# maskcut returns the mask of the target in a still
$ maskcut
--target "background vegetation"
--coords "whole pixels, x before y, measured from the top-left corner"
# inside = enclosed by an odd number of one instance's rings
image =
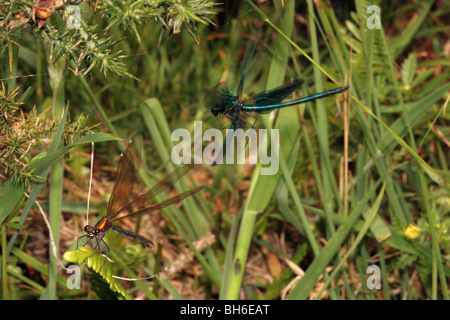
[[[279,1],[172,1],[128,0],[55,3],[55,10],[38,31],[38,21],[31,20],[33,1],[8,1],[0,3],[1,78],[0,97],[0,171],[1,277],[3,299],[106,299],[111,298],[184,299],[448,299],[450,203],[449,166],[450,153],[448,104],[449,98],[450,3],[443,1],[405,1],[379,4],[381,28],[369,29],[367,23],[376,13],[366,11],[371,2]],[[158,214],[124,223],[126,227],[150,237],[159,245],[152,251],[110,232],[106,240],[112,249],[113,274],[135,278],[159,274],[151,279],[130,282],[108,279],[124,289],[115,289],[83,264],[81,289],[67,289],[68,274],[59,266],[63,253],[76,248],[76,240],[84,231],[90,172],[91,142],[95,142],[89,217],[102,216],[114,181],[115,166],[126,141],[136,133],[144,135],[148,177],[144,182],[150,185],[170,171],[171,131],[181,127],[193,132],[194,120],[203,120],[203,129],[229,126],[227,119],[213,118],[205,103],[205,93],[218,82],[226,82],[234,91],[239,80],[240,65],[248,39],[261,36],[244,91],[250,94],[273,88],[293,78],[306,80],[298,97],[349,84],[351,92],[262,115],[256,126],[280,129],[280,171],[274,176],[259,176],[260,165],[197,165],[187,179],[174,187],[178,193],[197,185],[205,186],[202,192]],[[381,289],[369,289],[367,267],[373,265],[380,267]],[[81,26],[70,30],[71,17],[70,4],[81,9]]]

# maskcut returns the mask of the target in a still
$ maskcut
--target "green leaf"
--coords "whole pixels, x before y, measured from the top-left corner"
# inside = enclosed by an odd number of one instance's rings
[[[119,140],[119,138],[106,134],[90,134],[78,140],[74,143],[68,146],[66,146],[55,151],[47,154],[46,155],[35,160],[30,163],[30,169],[35,169],[38,175],[45,170],[53,165],[53,163],[74,147],[78,145],[86,143],[99,142],[103,142],[113,140]]]
[[[131,298],[121,284],[118,279],[114,278],[112,267],[109,261],[101,255],[96,251],[92,249],[85,247],[80,247],[79,249],[65,252],[63,256],[64,260],[74,263],[79,264],[86,263],[88,268],[92,270],[101,276],[109,285],[111,290],[115,292],[119,293],[127,300]]]
[[[405,60],[402,65],[401,74],[402,81],[404,85],[411,85],[415,74],[417,65],[416,54],[417,53],[413,52],[409,54],[409,55]]]
[[[20,230],[24,228],[26,226],[21,225],[18,223],[10,222],[9,222],[5,223],[5,225],[6,227],[15,229]]]
[[[382,153],[386,154],[391,151],[397,146],[394,141],[402,138],[408,131],[408,127],[414,127],[425,115],[435,103],[441,99],[450,88],[450,84],[440,87],[425,97],[415,102],[406,104],[404,106],[405,110],[404,114],[388,126],[391,132],[384,132],[380,138],[378,146]]]
[[[384,220],[379,216],[374,217],[374,221],[370,226],[370,230],[373,234],[378,242],[382,242],[384,241],[391,236],[391,231],[390,231],[388,226]],[[368,219],[370,214],[373,210],[371,209],[364,212],[363,211],[363,216],[367,219]]]

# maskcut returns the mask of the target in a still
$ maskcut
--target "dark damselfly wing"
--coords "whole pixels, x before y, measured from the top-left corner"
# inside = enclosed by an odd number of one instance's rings
[[[153,204],[152,203],[153,199],[163,191],[169,189],[177,181],[186,174],[193,168],[193,164],[183,164],[163,179],[157,182],[150,190],[129,202],[115,213],[116,218],[112,219],[113,222],[130,216],[140,216],[140,215],[157,211],[169,205],[174,204],[199,191],[203,187],[200,187],[184,192],[162,202]],[[141,208],[136,210],[137,206]]]
[[[304,83],[304,79],[298,79],[291,81],[273,89],[263,92],[259,93],[244,100],[244,105],[253,106],[268,106],[279,103],[285,99],[300,87]]]
[[[199,191],[201,187],[193,189],[173,197],[160,203],[152,203],[157,195],[173,186],[173,184],[186,174],[193,168],[192,164],[182,165],[156,184],[150,190],[134,199],[133,191],[135,183],[139,180],[138,171],[140,167],[143,144],[141,135],[137,135],[132,139],[127,148],[120,158],[117,170],[117,176],[107,208],[106,215],[112,221],[119,220],[131,216],[137,216],[156,211],[169,205],[180,201],[190,195]]]
[[[238,87],[237,86],[236,96],[229,87],[224,85],[223,83],[219,83],[206,93],[204,101],[214,115],[223,114],[227,114],[227,116],[231,116],[231,111],[236,108],[236,104],[237,98],[242,96],[245,79],[248,72],[251,66],[252,62],[252,58],[255,51],[256,43],[254,40],[250,39],[247,44],[247,45],[241,65],[241,72]]]
[[[150,206],[113,219],[111,220],[114,221],[121,220],[121,219],[132,216],[133,217],[137,217],[146,214],[158,211],[163,208],[164,208],[173,204],[175,204],[188,197],[194,194],[202,189],[202,187],[199,187],[192,189],[177,195],[173,197],[156,204]]]
[[[256,46],[256,42],[250,39],[247,45],[241,66],[241,73],[239,83],[237,90],[237,96],[240,97],[242,96],[245,79],[249,70],[251,66],[252,59],[255,51]]]
[[[126,150],[121,154],[117,169],[117,175],[110,199],[107,206],[106,216],[111,218],[117,215],[123,207],[129,203],[133,196],[133,187],[137,179],[137,170],[140,166],[141,160],[141,154],[143,146],[142,137],[137,134],[128,145]]]

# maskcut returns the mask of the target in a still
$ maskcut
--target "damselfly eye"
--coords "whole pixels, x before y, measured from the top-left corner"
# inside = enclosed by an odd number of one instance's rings
[[[88,225],[87,224],[84,228],[85,233],[90,234],[92,230],[92,226]]]

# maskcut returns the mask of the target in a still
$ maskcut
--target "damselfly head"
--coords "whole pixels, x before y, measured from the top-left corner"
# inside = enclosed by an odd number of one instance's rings
[[[226,109],[230,107],[234,104],[234,99],[235,97],[232,92],[230,88],[223,83],[220,83],[215,86],[206,92],[203,98],[205,105],[211,112],[214,116],[218,116],[220,114]]]
[[[212,109],[211,107],[211,111],[214,116],[218,116],[220,112],[219,109],[213,107]]]
[[[91,237],[95,235],[94,234],[95,228],[89,225],[86,225],[84,229],[84,230],[87,235]]]

